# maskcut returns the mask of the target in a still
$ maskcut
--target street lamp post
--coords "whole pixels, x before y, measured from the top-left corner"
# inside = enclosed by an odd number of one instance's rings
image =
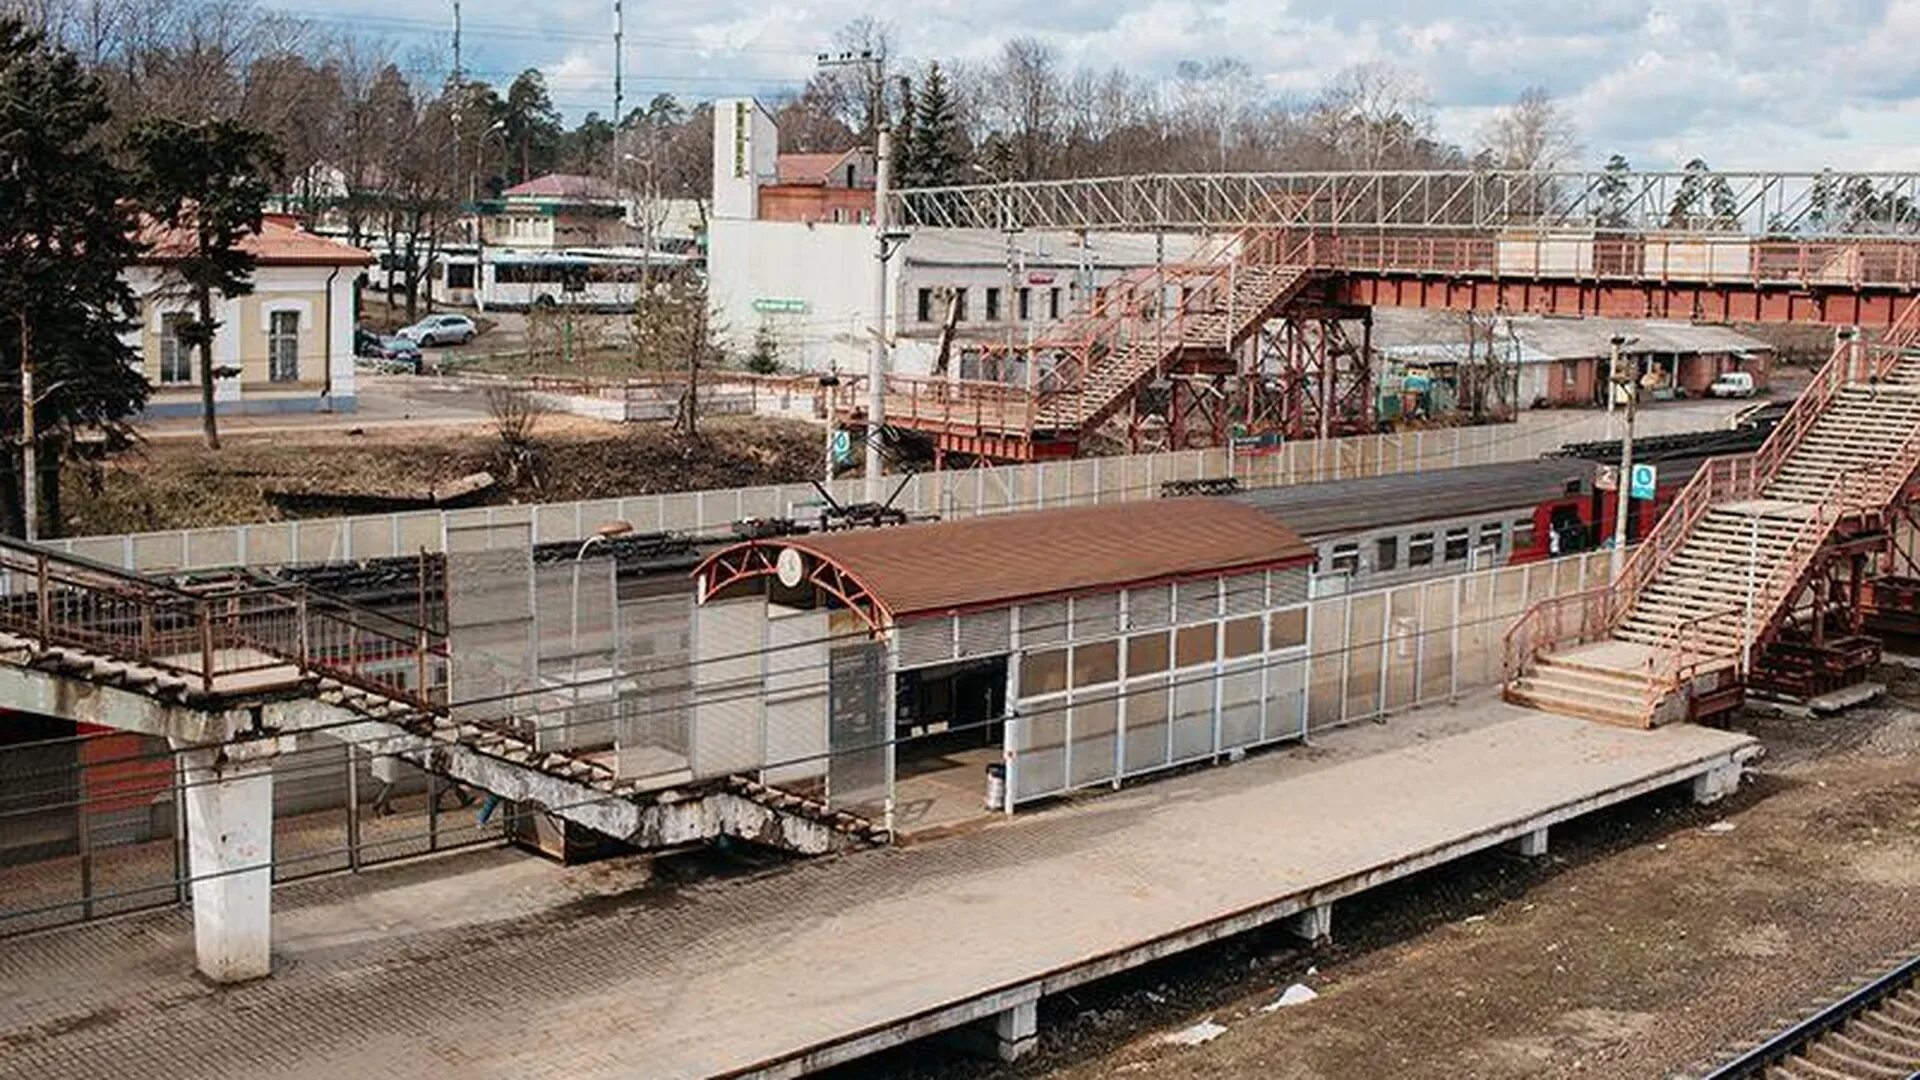
[[[1610,578],[1617,581],[1623,565],[1631,506],[1634,426],[1639,380],[1628,370],[1621,347],[1629,343],[1629,338],[1616,334],[1610,339],[1611,351],[1610,381],[1614,397],[1619,398],[1624,409],[1625,424],[1617,486],[1616,518],[1610,557]]]

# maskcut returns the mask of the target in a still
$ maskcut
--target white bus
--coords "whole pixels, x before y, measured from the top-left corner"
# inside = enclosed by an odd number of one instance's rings
[[[644,281],[687,272],[697,262],[691,253],[620,248],[537,251],[485,248],[475,252],[449,253],[444,259],[443,297],[452,304],[470,304],[478,310],[523,310],[540,306],[570,306],[584,310],[613,311],[632,309]]]

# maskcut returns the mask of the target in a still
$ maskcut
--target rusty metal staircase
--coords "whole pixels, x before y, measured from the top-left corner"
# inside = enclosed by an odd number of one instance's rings
[[[983,367],[1031,372],[1031,382],[889,376],[886,385],[886,424],[932,437],[937,450],[1007,461],[1072,455],[1086,436],[1125,407],[1142,386],[1162,373],[1187,370],[1232,371],[1234,352],[1297,295],[1308,279],[1307,238],[1272,229],[1251,229],[1211,239],[1191,258],[1160,267],[1133,269],[1102,288],[1086,312],[1030,342],[982,345]],[[866,423],[864,379],[842,381],[833,406],[844,424]]]
[[[1700,470],[1610,586],[1534,604],[1513,624],[1505,638],[1505,697],[1511,702],[1614,723],[1648,727],[1735,702],[1757,649],[1776,630],[1823,549],[1841,526],[1886,514],[1920,464],[1920,318],[1917,301],[1878,344],[1844,340],[1759,451],[1751,455],[1715,459]]]

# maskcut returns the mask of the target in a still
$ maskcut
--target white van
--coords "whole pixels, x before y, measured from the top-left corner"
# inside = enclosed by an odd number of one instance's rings
[[[1709,387],[1706,392],[1708,397],[1735,398],[1746,398],[1755,395],[1755,386],[1753,376],[1746,372],[1728,372],[1720,375]]]

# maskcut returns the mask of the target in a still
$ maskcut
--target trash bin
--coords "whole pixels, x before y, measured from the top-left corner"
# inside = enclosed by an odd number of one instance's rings
[[[1004,808],[1006,793],[1006,766],[1000,763],[986,765],[986,781],[984,805],[988,810],[1000,810]]]

